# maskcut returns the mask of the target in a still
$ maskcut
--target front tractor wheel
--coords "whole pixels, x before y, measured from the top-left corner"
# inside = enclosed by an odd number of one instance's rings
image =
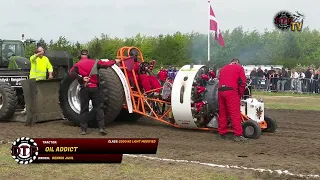
[[[277,129],[277,124],[276,120],[268,116],[264,116],[264,119],[267,124],[267,128],[262,130],[264,131],[262,132],[267,132],[274,133]]]
[[[247,138],[254,139],[258,139],[260,137],[261,133],[261,129],[259,125],[256,121],[250,120],[248,120],[242,123],[243,132],[243,136]]]
[[[12,88],[10,84],[0,82],[0,121],[3,121],[8,120],[12,117],[15,112],[18,102],[17,95],[16,97],[16,92],[13,87]]]

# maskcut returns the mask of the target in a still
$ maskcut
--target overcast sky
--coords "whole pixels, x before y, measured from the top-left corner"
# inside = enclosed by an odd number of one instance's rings
[[[207,4],[207,0],[8,0],[1,2],[1,11],[2,17],[0,23],[0,38],[5,39],[20,39],[22,33],[24,33],[26,38],[38,39],[42,37],[46,40],[54,39],[55,40],[60,36],[66,36],[69,40],[76,41],[85,42],[103,33],[119,37],[127,37],[134,36],[138,33],[149,35],[172,33],[179,31],[184,33],[194,31],[206,33],[208,28],[207,21],[208,8]],[[266,28],[273,29],[273,18],[278,11],[285,10],[292,12],[298,11],[305,15],[305,19],[304,26],[308,26],[313,29],[320,29],[319,14],[320,0],[211,0],[211,4],[219,22],[220,29],[224,30],[242,26],[246,30],[251,30],[255,29],[262,31]]]

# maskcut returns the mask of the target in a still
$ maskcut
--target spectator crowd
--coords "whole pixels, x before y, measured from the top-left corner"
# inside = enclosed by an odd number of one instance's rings
[[[252,79],[252,89],[270,91],[280,92],[289,91],[293,91],[301,93],[320,93],[320,67],[316,69],[310,65],[306,71],[301,70],[289,69],[284,68],[280,69],[271,68],[271,70],[262,70],[261,67],[255,68],[251,71],[250,76],[251,81]]]
[[[316,69],[312,66],[308,66],[307,70],[298,69],[294,69],[282,68],[283,69],[276,68],[272,68],[269,70],[265,69],[263,70],[260,65],[258,68],[254,68],[251,72],[248,78],[250,78],[252,82],[251,84],[253,90],[261,90],[273,92],[281,92],[288,91],[300,93],[320,93],[320,67]],[[162,66],[158,73],[158,77],[162,85],[167,80],[172,81],[178,72],[178,68],[169,65],[169,69],[164,69]],[[215,74],[214,77],[219,76],[219,70],[215,71],[210,67],[210,73],[211,71]]]

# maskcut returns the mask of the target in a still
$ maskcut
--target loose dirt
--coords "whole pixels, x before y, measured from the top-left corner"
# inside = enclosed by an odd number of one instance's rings
[[[217,140],[216,133],[207,132],[192,130],[178,129],[161,124],[146,118],[141,119],[136,122],[118,122],[108,127],[109,135],[106,137],[151,137],[160,138],[158,152],[154,156],[166,158],[191,160],[226,165],[236,165],[256,168],[289,170],[291,172],[297,174],[320,174],[320,112],[314,111],[273,110],[266,109],[266,115],[269,115],[277,120],[279,128],[276,133],[263,133],[259,139],[238,143],[231,140],[232,136],[230,133],[230,140]],[[0,140],[8,140],[12,141],[19,137],[25,136],[34,138],[39,137],[84,137],[79,135],[79,128],[72,126],[67,120],[62,120],[36,124],[32,127],[27,127],[22,123],[15,123],[11,122],[5,123],[1,123]],[[89,134],[85,137],[100,137],[96,129],[90,129]],[[274,178],[276,177],[262,172],[260,175],[256,175],[257,178]]]

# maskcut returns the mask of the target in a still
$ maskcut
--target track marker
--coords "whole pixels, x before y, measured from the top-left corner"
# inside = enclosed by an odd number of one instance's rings
[[[257,168],[251,168],[242,166],[228,165],[222,165],[211,163],[203,163],[198,161],[180,160],[171,159],[155,157],[142,155],[122,154],[125,156],[129,157],[142,158],[151,160],[164,161],[180,163],[196,164],[214,167],[224,168],[233,169],[239,169],[256,171],[261,172],[277,173],[280,175],[282,174],[291,176],[300,177],[319,178],[320,176],[320,175],[311,175],[313,174],[308,175],[300,174],[296,174],[292,173],[287,170],[276,170]]]

